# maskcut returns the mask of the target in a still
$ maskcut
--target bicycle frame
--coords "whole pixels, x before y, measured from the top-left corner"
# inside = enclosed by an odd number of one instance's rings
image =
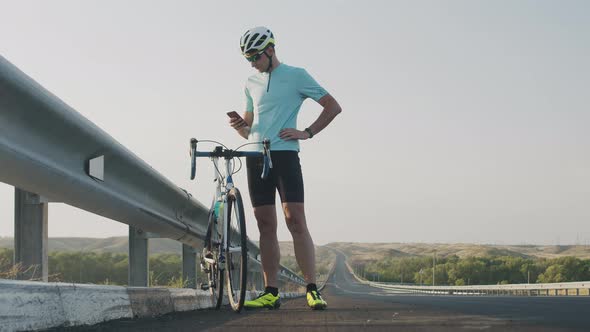
[[[226,150],[225,155],[222,151],[221,147],[217,147],[214,152],[204,152],[194,151],[194,157],[209,157],[212,159],[214,166],[215,177],[217,184],[213,203],[220,200],[226,207],[228,193],[234,188],[234,184],[232,176],[232,162],[234,157],[247,156],[261,156],[260,152],[237,152],[230,150]],[[228,209],[224,209],[223,218],[223,234],[222,242],[223,248],[227,247],[227,233],[229,230],[226,226],[228,219],[229,221]],[[265,164],[262,176],[263,178],[267,176],[270,168],[272,168],[272,162],[270,156],[270,151],[265,150],[263,154],[268,160]],[[225,180],[219,169],[219,158],[225,158]],[[232,248],[232,252],[241,251],[241,246],[236,248]],[[268,144],[265,140],[264,144]],[[190,178],[194,178],[193,174]]]
[[[235,164],[233,158],[254,156],[255,157],[263,156],[264,162],[262,178],[266,178],[272,165],[270,154],[270,142],[267,138],[262,142],[265,152],[249,152],[233,150],[217,145],[212,152],[201,152],[196,150],[198,141],[193,138],[190,143],[191,169],[191,180],[196,177],[196,157],[208,157],[212,160],[214,167],[214,177],[217,182],[214,196],[208,220],[207,233],[205,237],[205,244],[203,259],[207,265],[207,271],[209,278],[209,286],[201,289],[211,289],[211,293],[219,308],[223,295],[224,275],[227,282],[230,304],[235,311],[239,312],[243,306],[247,279],[247,237],[243,203],[239,190],[234,186],[233,177]],[[219,158],[225,159],[225,174],[222,174],[219,168]],[[217,204],[223,204],[223,210],[222,214],[216,213]],[[234,226],[236,226],[235,233],[238,237],[234,236]],[[236,270],[234,263],[239,264]],[[238,225],[233,225],[235,220]]]
[[[228,206],[227,198],[230,191],[234,186],[232,175],[231,162],[234,159],[225,158],[225,180],[219,170],[219,157],[212,157],[214,168],[215,177],[217,182],[215,196],[213,202],[213,209],[216,202],[220,201],[224,206],[222,219],[221,217],[222,236],[222,243],[212,244],[213,245],[222,245],[222,249],[227,247],[227,234],[229,231],[229,209],[225,208]],[[225,255],[223,250],[219,250],[220,254],[218,264],[220,266],[219,270],[224,271]],[[231,248],[231,252],[241,251],[241,246],[236,248]]]

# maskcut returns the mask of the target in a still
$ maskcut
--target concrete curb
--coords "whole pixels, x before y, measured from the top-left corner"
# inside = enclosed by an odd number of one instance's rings
[[[0,331],[31,330],[62,325],[65,321],[64,309],[57,284],[38,283],[34,282],[0,281]]]
[[[114,319],[134,317],[131,309],[129,297],[124,286],[106,286],[83,284],[71,284],[59,283],[57,287],[58,289],[61,302],[64,320],[63,324],[74,325],[90,325]]]
[[[152,317],[174,312],[212,308],[212,300],[206,291],[190,289],[154,288],[93,285],[85,284],[51,283],[9,280],[0,279],[0,331],[11,331],[34,330],[65,326],[91,325],[115,319],[130,318]],[[281,298],[291,298],[305,295],[300,293],[281,293]],[[248,291],[247,295],[249,299],[254,298],[259,292]]]

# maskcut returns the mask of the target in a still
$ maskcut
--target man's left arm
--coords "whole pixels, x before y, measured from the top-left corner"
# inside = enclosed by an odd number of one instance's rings
[[[307,128],[311,133],[305,130],[299,130],[292,128],[287,128],[282,130],[279,135],[280,138],[286,140],[295,140],[293,139],[305,140],[311,138],[311,136],[315,136],[331,123],[331,122],[338,114],[342,112],[342,109],[334,97],[329,94],[327,94],[319,99],[318,103],[323,106],[323,110],[317,119]]]

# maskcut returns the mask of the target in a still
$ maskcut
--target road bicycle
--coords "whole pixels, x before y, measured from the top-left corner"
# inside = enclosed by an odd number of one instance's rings
[[[208,216],[208,226],[204,241],[203,253],[201,259],[201,268],[207,276],[207,281],[201,284],[201,289],[209,291],[216,309],[219,309],[223,301],[224,280],[225,278],[229,302],[234,311],[240,312],[244,303],[247,283],[248,243],[243,204],[240,192],[234,184],[233,177],[241,168],[242,162],[239,157],[262,157],[264,164],[261,176],[263,179],[267,177],[272,167],[270,151],[270,139],[265,139],[261,142],[244,144],[234,150],[229,149],[219,142],[205,140],[199,141],[193,137],[190,141],[191,171],[191,180],[196,179],[196,157],[208,157],[212,160],[214,167],[216,187],[214,196]],[[206,142],[219,144],[210,152],[197,151],[198,142]],[[253,144],[261,144],[264,152],[238,151],[241,147]],[[225,159],[225,175],[219,170],[219,158]],[[240,162],[240,167],[236,170],[236,160]]]

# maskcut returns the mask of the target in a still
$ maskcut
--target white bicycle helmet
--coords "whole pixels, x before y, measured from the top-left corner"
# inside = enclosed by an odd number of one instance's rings
[[[274,45],[275,43],[274,37],[272,32],[268,28],[264,27],[256,27],[251,29],[250,29],[244,33],[240,40],[240,47],[243,55],[250,54],[254,52],[260,52],[267,48],[270,44]]]

